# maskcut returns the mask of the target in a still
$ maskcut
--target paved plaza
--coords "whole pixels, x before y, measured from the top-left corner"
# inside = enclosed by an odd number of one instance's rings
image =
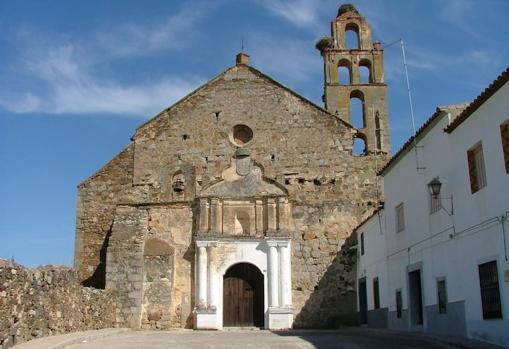
[[[338,330],[300,330],[280,332],[274,332],[262,330],[197,331],[189,330],[155,331],[135,331],[127,329],[110,329],[72,333],[64,335],[53,336],[31,341],[15,346],[16,349],[139,349],[145,348],[156,349],[176,348],[181,349],[221,349],[225,348],[240,349],[388,349],[449,349],[453,348],[472,349],[502,349],[500,347],[477,341],[463,338],[441,337],[434,337],[422,334],[358,328],[345,328]]]
[[[417,338],[407,335],[379,333],[371,333],[367,336],[364,332],[322,331],[315,331],[275,332],[256,330],[252,331],[129,331],[91,339],[84,339],[77,343],[58,347],[73,349],[138,349],[142,348],[161,349],[171,348],[188,349],[200,349],[204,348],[211,349],[235,348],[244,349],[333,349],[408,349],[423,349],[432,348],[439,349],[458,348],[429,339]]]

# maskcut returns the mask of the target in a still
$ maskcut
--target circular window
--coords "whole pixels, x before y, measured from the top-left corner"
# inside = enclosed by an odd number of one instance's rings
[[[253,136],[253,131],[248,126],[240,124],[233,127],[232,132],[232,140],[235,145],[239,146],[243,146],[252,140]]]

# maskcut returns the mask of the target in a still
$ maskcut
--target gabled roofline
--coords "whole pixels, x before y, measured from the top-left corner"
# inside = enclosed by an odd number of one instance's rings
[[[319,110],[324,113],[335,118],[349,128],[355,129],[354,126],[326,110],[295,91],[275,80],[254,67],[247,65],[241,65],[239,66],[249,69],[253,73],[281,88],[303,101],[314,108]],[[135,134],[131,138],[133,141],[140,129],[142,128],[163,115],[181,103],[190,98],[206,87],[220,78],[233,69],[239,67],[237,64],[223,71],[200,86],[160,112],[136,128]]]
[[[408,139],[404,144],[391,158],[385,165],[382,169],[378,171],[377,175],[382,176],[388,173],[390,169],[392,169],[399,160],[413,148],[414,143],[422,139],[441,118],[445,114],[449,112],[449,108],[454,106],[444,106],[442,107],[437,107],[435,111],[431,116],[418,130],[415,134]],[[462,106],[461,105],[454,105],[455,107]]]
[[[78,190],[82,188],[94,179],[100,176],[105,170],[108,167],[113,163],[120,157],[125,153],[131,150],[131,148],[135,146],[134,145],[131,141],[125,147],[114,156],[105,164],[91,175],[85,179],[80,182],[77,186]]]
[[[509,67],[508,67],[479,95],[475,98],[459,116],[450,124],[444,129],[445,132],[450,133],[453,131],[471,115],[478,109],[503,86],[509,81]]]
[[[380,212],[384,210],[384,202],[380,202],[379,206],[367,217],[362,221],[353,229],[352,233],[356,233],[359,229],[359,228],[365,224],[369,221],[376,215]]]

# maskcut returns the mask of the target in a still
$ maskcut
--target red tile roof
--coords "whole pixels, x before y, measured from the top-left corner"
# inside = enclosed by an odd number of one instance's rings
[[[509,66],[505,71],[500,74],[481,94],[475,98],[459,116],[450,124],[444,129],[445,132],[450,133],[455,129],[472,114],[485,102],[492,96],[504,85],[509,81]]]

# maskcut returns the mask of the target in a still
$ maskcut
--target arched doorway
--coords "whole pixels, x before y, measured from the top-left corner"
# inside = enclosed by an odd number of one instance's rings
[[[224,275],[223,282],[223,327],[247,327],[251,326],[264,327],[264,279],[263,275],[259,269],[253,265],[248,263],[240,263],[234,265],[228,269]]]

